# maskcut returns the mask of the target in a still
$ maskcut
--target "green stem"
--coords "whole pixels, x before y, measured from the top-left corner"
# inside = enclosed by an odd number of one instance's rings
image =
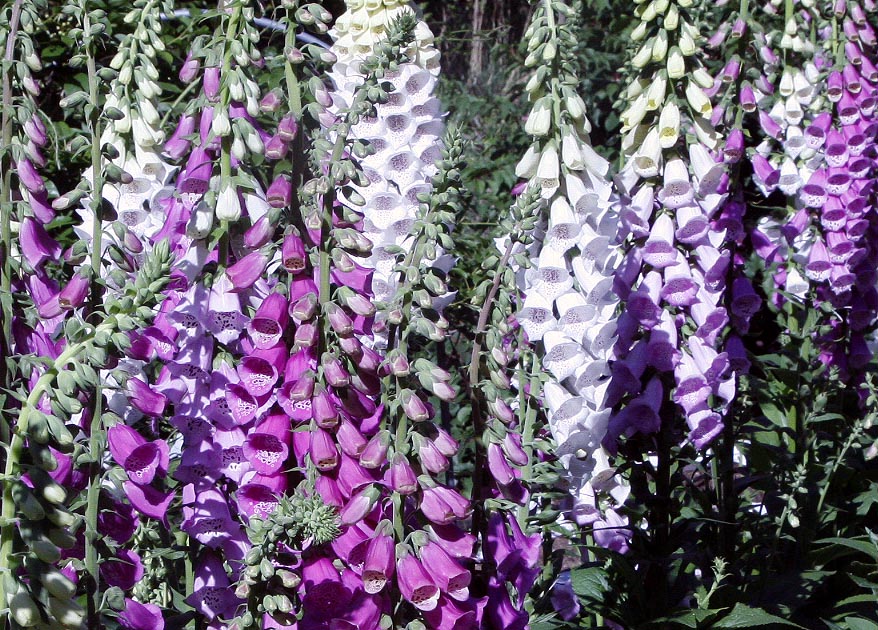
[[[11,247],[11,225],[12,203],[11,184],[12,168],[5,168],[0,187],[0,267],[0,294],[7,296],[11,295],[11,280],[12,270],[9,255]],[[11,70],[2,74],[2,116],[0,120],[2,135],[3,160],[11,164],[11,156],[8,152],[12,138],[12,123],[10,116],[12,108]],[[5,357],[10,356],[12,343],[12,316],[11,307],[8,313],[5,305],[0,305],[0,319],[2,319],[2,336],[0,340],[0,375],[0,387],[7,390],[11,388]],[[10,66],[13,59],[22,8],[23,0],[15,0],[11,12],[4,56],[5,65]],[[7,413],[2,413],[0,421],[0,440],[5,444],[9,444],[10,430]]]

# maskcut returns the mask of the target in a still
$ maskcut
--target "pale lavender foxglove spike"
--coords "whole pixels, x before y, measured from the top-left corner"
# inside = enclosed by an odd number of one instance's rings
[[[207,100],[211,102],[216,102],[219,97],[220,79],[221,69],[216,66],[204,67],[202,88]]]

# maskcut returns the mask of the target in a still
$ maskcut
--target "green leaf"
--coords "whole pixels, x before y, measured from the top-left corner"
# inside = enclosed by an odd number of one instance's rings
[[[843,546],[863,553],[878,561],[878,547],[873,543],[867,540],[843,538],[834,537],[832,538],[827,538],[815,541],[815,544],[834,544]]]
[[[771,624],[797,628],[803,628],[798,625],[760,609],[747,606],[746,604],[738,603],[729,614],[711,626],[713,628],[753,628]]]
[[[878,630],[878,624],[868,620],[860,618],[849,617],[845,617],[844,621],[850,630]]]
[[[571,571],[571,582],[574,592],[578,595],[585,598],[596,601],[601,601],[604,595],[610,588],[607,573],[602,567],[595,566],[583,568],[575,569]]]

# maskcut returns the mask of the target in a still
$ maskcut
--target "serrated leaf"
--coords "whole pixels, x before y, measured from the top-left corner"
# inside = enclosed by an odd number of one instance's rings
[[[802,628],[801,626],[757,608],[752,608],[742,603],[738,603],[729,614],[718,621],[711,626],[713,628],[753,628],[768,625],[779,625],[787,627]]]
[[[605,570],[600,567],[595,566],[582,568],[571,570],[571,582],[574,592],[579,596],[596,601],[601,601],[604,595],[610,588],[607,574]]]

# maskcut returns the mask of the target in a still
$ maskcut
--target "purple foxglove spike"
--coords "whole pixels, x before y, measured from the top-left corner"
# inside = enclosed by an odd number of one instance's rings
[[[45,260],[58,260],[62,251],[60,246],[38,222],[29,217],[24,217],[21,222],[19,230],[19,246],[23,256],[33,269],[39,269]]]
[[[200,60],[190,52],[187,55],[180,69],[178,76],[180,81],[184,83],[191,83],[197,76],[200,69]]]
[[[439,492],[439,487],[433,487],[431,488],[424,488],[420,504],[420,510],[429,521],[435,524],[443,525],[447,525],[454,522],[459,518],[455,513],[455,508],[444,495]]]
[[[740,336],[736,334],[731,334],[726,340],[725,348],[729,358],[729,365],[731,370],[738,374],[745,374],[749,371],[750,363],[746,349]]]
[[[162,521],[167,527],[167,511],[174,497],[174,492],[163,493],[147,485],[139,485],[129,480],[123,481],[123,491],[128,498],[133,508],[145,516]]]
[[[239,384],[234,383],[226,386],[225,391],[225,400],[235,423],[239,425],[243,425],[252,421],[256,416],[258,404],[252,394],[243,386]]]
[[[745,319],[749,319],[758,312],[762,305],[762,300],[755,291],[750,281],[746,278],[738,277],[733,281],[731,295],[732,295],[731,310],[734,315]]]
[[[121,627],[127,630],[164,630],[165,626],[163,616],[160,608],[154,604],[142,604],[132,599],[125,597],[125,607],[118,617]]]
[[[620,516],[613,509],[607,509],[604,514],[604,518],[594,523],[593,528],[593,534],[598,545],[621,554],[627,553],[631,536],[631,532],[626,519]],[[621,629],[621,625],[616,627]]]
[[[737,80],[740,73],[741,65],[741,59],[736,55],[725,65],[720,74],[720,79],[727,84]]]
[[[117,464],[124,467],[126,461],[136,449],[147,444],[147,440],[136,431],[127,425],[119,423],[109,429],[107,433],[108,445],[111,455]]]
[[[300,237],[293,233],[289,233],[284,239],[282,246],[282,259],[284,268],[291,273],[297,274],[305,270],[307,259],[303,243]]]
[[[403,495],[411,495],[418,489],[417,479],[406,457],[400,453],[395,453],[392,457],[386,480],[390,487],[396,492]]]
[[[376,308],[369,299],[360,294],[343,287],[339,292],[339,294],[345,306],[350,309],[353,313],[362,317],[370,317],[375,316]]]
[[[16,173],[22,185],[31,193],[38,195],[46,194],[46,189],[44,181],[37,171],[32,162],[27,158],[21,158],[16,163]]]
[[[873,358],[874,354],[869,348],[864,335],[857,333],[851,334],[850,347],[848,353],[848,359],[850,368],[857,370],[861,370],[866,367]]]
[[[750,113],[756,111],[756,99],[754,91],[752,87],[749,83],[745,83],[740,90],[739,99],[740,106],[745,112]]]
[[[695,250],[697,263],[704,275],[704,280],[705,288],[710,291],[719,291],[723,289],[725,285],[726,274],[730,260],[730,254],[727,249],[721,252],[712,246],[704,245],[699,245]]]
[[[412,434],[413,443],[417,451],[417,454],[423,469],[435,475],[445,471],[449,467],[450,463],[448,459],[436,448],[432,441],[417,434]]]
[[[177,160],[181,158],[189,152],[191,147],[191,141],[187,138],[195,132],[195,119],[192,115],[184,114],[180,119],[175,130],[169,139],[165,142],[164,149],[167,154],[172,158]]]
[[[845,91],[837,103],[836,108],[837,113],[840,120],[843,125],[854,125],[860,118],[860,113],[858,104],[854,97],[849,92]]]
[[[39,116],[35,114],[23,124],[25,133],[31,142],[38,146],[42,147],[46,145],[48,139],[46,132],[46,128]]]
[[[847,167],[850,177],[856,180],[861,180],[867,178],[869,172],[872,167],[872,163],[871,159],[864,157],[858,157],[853,159],[848,163]],[[853,180],[850,184],[854,184]],[[844,190],[843,194],[848,190]]]
[[[276,436],[268,433],[251,433],[247,438],[243,447],[243,453],[256,472],[265,475],[274,475],[280,471],[289,454],[289,447]]]
[[[722,24],[718,30],[707,40],[707,47],[714,49],[719,48],[725,40],[729,32],[728,24]]]
[[[663,311],[660,323],[651,330],[648,343],[648,364],[660,371],[672,371],[679,361],[678,340],[677,328],[673,317],[669,311]]]
[[[288,152],[289,146],[279,135],[274,135],[264,143],[264,155],[266,159],[273,160],[280,160],[284,158]]]
[[[339,487],[346,496],[351,496],[364,487],[372,484],[379,479],[377,472],[363,467],[358,460],[343,454],[341,454],[337,475]]]
[[[780,171],[768,161],[766,157],[757,153],[752,156],[751,160],[754,171],[754,177],[763,194],[767,196],[772,191],[776,188],[780,180]]]
[[[498,512],[493,512],[489,519],[486,545],[487,549],[487,556],[496,563],[499,577],[505,577],[512,573],[522,561],[523,548],[518,547],[508,531],[503,517]]]
[[[497,483],[502,486],[507,486],[515,481],[515,472],[506,459],[501,447],[498,443],[494,442],[489,444],[487,451],[488,455],[488,464],[489,470],[492,476]]]
[[[643,261],[658,269],[677,264],[677,251],[674,245],[674,226],[672,218],[667,214],[660,214],[655,221],[642,251]]]
[[[270,241],[274,233],[275,227],[271,222],[268,216],[264,215],[257,220],[245,233],[243,238],[244,244],[250,250],[261,248]]]
[[[854,65],[848,65],[842,70],[842,75],[846,90],[852,94],[859,94],[862,89],[862,79],[857,69]]]
[[[705,376],[699,369],[691,355],[684,351],[680,362],[675,370],[675,378],[677,385],[673,395],[674,401],[682,407],[687,414],[706,408],[707,401],[711,393],[711,388]]]
[[[79,274],[74,274],[66,286],[61,291],[58,296],[59,304],[62,309],[69,310],[81,306],[88,294],[90,283],[89,279]]]
[[[359,458],[366,446],[368,441],[353,424],[347,420],[343,419],[338,425],[338,429],[336,433],[336,438],[340,447],[342,452],[353,458]]]
[[[846,59],[855,66],[861,66],[863,57],[862,52],[858,43],[854,41],[849,41],[845,43],[844,47]]]
[[[377,487],[373,485],[369,485],[351,497],[339,513],[339,521],[340,525],[352,525],[363,520],[370,514],[377,503],[381,495],[381,490]]]
[[[709,385],[714,386],[726,375],[729,369],[729,362],[727,353],[723,352],[719,353],[700,339],[696,337],[691,339],[688,345],[692,357],[698,370],[703,374]]]
[[[306,322],[314,317],[317,312],[318,299],[316,292],[310,292],[298,298],[291,297],[289,315],[298,322]]]
[[[140,485],[146,485],[151,483],[157,474],[164,475],[169,464],[169,453],[167,443],[163,440],[158,440],[141,445],[134,449],[125,460],[123,464],[130,480]]]
[[[513,431],[508,431],[504,437],[502,446],[505,455],[510,462],[518,466],[523,466],[527,465],[529,458],[522,446],[522,439],[520,434]]]
[[[830,129],[826,137],[825,150],[825,159],[830,166],[837,167],[844,165],[847,161],[849,156],[847,140],[840,132],[835,129]]]
[[[244,388],[255,398],[259,398],[269,393],[273,389],[278,377],[277,369],[267,361],[261,358],[253,356],[248,356],[243,358],[237,369],[239,377]]]
[[[840,196],[849,190],[852,182],[852,178],[849,170],[845,167],[830,167],[827,176],[827,190],[831,195]]]
[[[500,628],[507,630],[527,630],[529,617],[526,611],[517,609],[512,602],[505,584],[492,576],[489,581],[488,594],[488,603],[485,610],[491,622],[491,627]]]
[[[237,532],[240,526],[231,516],[228,503],[223,494],[217,490],[210,488],[197,494],[194,498],[193,507],[183,506],[183,515],[184,519],[181,525],[181,529],[207,547],[219,548]]]
[[[213,120],[215,116],[215,112],[214,107],[205,107],[202,110],[199,120],[199,137],[201,142],[202,148],[208,149],[217,152],[220,148],[220,138],[212,133]]]
[[[662,299],[670,305],[679,307],[690,306],[695,303],[697,292],[699,288],[693,279],[688,265],[685,261],[679,264],[669,267],[664,270],[664,283],[660,294]]]
[[[369,269],[358,264],[354,263],[350,270],[343,270],[337,267],[332,269],[331,274],[333,280],[339,284],[350,288],[362,295],[371,295],[371,290],[373,270]]]
[[[339,454],[334,441],[329,433],[317,426],[311,433],[309,449],[310,457],[317,469],[324,472],[330,471],[336,468],[339,462]]]
[[[374,535],[373,529],[363,522],[358,522],[345,529],[342,534],[330,543],[334,553],[358,573],[361,574],[369,545]]]
[[[281,104],[281,98],[278,90],[271,90],[264,95],[261,100],[259,106],[261,111],[265,113],[272,113],[277,111]]]
[[[707,234],[710,228],[708,219],[698,205],[692,205],[679,208],[676,214],[676,222],[679,227],[675,232],[674,235],[677,240],[685,244],[692,245],[702,241]]]
[[[419,550],[420,559],[435,583],[441,590],[452,598],[459,601],[466,601],[469,597],[469,586],[472,574],[433,540]]]
[[[288,322],[288,299],[280,293],[272,293],[262,303],[247,326],[248,333],[256,348],[267,349],[277,345],[281,338]]]
[[[219,94],[221,68],[214,66],[210,67],[205,67],[203,75],[203,91],[208,101],[217,103]]]
[[[208,619],[227,618],[233,617],[238,606],[242,601],[235,596],[221,559],[215,552],[206,551],[196,564],[193,591],[185,600]]]
[[[855,275],[850,271],[847,265],[843,264],[837,264],[832,266],[830,274],[830,287],[833,292],[837,294],[843,294],[851,290],[856,279]]]
[[[276,495],[271,489],[264,485],[250,482],[239,488],[236,494],[237,503],[239,511],[248,518],[255,516],[261,519],[267,519],[276,509],[279,503]]]
[[[414,422],[422,422],[428,420],[432,417],[432,411],[421,399],[418,395],[411,390],[407,389],[403,389],[399,394],[399,401],[406,416]]]
[[[726,143],[723,149],[723,157],[725,162],[730,163],[737,163],[743,157],[745,145],[743,131],[740,129],[734,129],[729,132]]]
[[[252,287],[262,276],[268,263],[268,259],[262,252],[257,251],[248,254],[231,266],[226,269],[226,274],[232,286],[232,291],[239,291]]]
[[[327,505],[331,505],[338,508],[341,508],[347,505],[347,499],[339,487],[337,481],[328,476],[319,476],[315,483],[315,490]],[[300,433],[303,435],[307,437],[307,433]]]
[[[397,582],[402,596],[420,610],[425,611],[434,610],[438,605],[440,590],[427,573],[419,560],[412,554],[404,551],[397,563]]]
[[[296,137],[298,129],[298,123],[292,114],[288,114],[282,118],[278,124],[277,133],[281,140],[288,143],[293,141]]]
[[[276,208],[283,208],[291,204],[292,198],[292,184],[288,176],[280,173],[274,180],[266,191],[266,199],[271,207]]]
[[[842,263],[847,261],[853,252],[855,246],[847,233],[830,231],[826,233],[826,240],[827,248],[829,252],[832,263]]]
[[[167,402],[167,398],[163,395],[152,390],[148,384],[141,380],[136,378],[130,378],[127,383],[127,393],[132,406],[144,414],[156,417],[163,415]]]
[[[324,312],[331,326],[338,336],[344,337],[348,337],[354,334],[354,323],[350,316],[339,306],[332,302],[327,302],[324,306]]]
[[[812,208],[821,208],[827,201],[827,173],[825,169],[817,169],[811,176],[808,181],[801,189],[801,199],[806,206]]]
[[[782,130],[780,126],[767,112],[760,110],[759,115],[759,120],[760,126],[766,135],[776,140],[780,141],[782,137]]]
[[[661,313],[661,309],[659,305],[662,283],[662,276],[656,271],[650,271],[646,276],[638,289],[630,294],[627,301],[627,312],[640,323],[648,329],[653,327],[658,323]],[[674,249],[674,260],[676,260],[676,250]]]
[[[723,426],[722,417],[717,413],[711,410],[699,410],[687,415],[686,421],[690,429],[688,439],[692,442],[696,449],[703,449],[715,438],[722,432]]]
[[[370,439],[358,458],[361,466],[368,469],[376,469],[381,467],[387,462],[387,453],[391,443],[391,437],[389,431],[382,430]]]
[[[213,169],[213,160],[204,148],[196,147],[190,154],[185,167],[182,172],[177,184],[177,189],[182,193],[190,193],[194,195],[203,195],[208,189],[208,185]]]
[[[135,584],[141,580],[144,574],[144,568],[139,555],[131,549],[119,549],[116,553],[114,558],[104,560],[100,566],[100,574],[110,587],[115,586],[127,590],[133,588]]]
[[[828,230],[833,231],[839,231],[845,228],[847,221],[847,213],[844,206],[837,196],[828,198],[820,215],[820,221],[822,226]]]
[[[341,611],[348,609],[351,594],[351,590],[345,586],[337,571],[328,557],[317,557],[303,564],[302,573],[302,605],[304,612],[304,617],[299,623],[302,627],[321,628],[328,627],[327,622]]]
[[[344,337],[339,339],[339,346],[344,354],[349,357],[354,364],[357,364],[362,357],[363,352],[362,347],[363,349],[362,343],[354,337]]]
[[[380,533],[370,540],[368,546],[364,560],[362,578],[365,592],[373,595],[381,591],[393,575],[395,568],[395,545],[392,537]]]
[[[730,37],[737,39],[741,37],[745,34],[747,30],[747,26],[746,22],[741,18],[737,18],[733,25],[730,33]]]
[[[330,392],[322,389],[316,392],[311,400],[311,406],[313,417],[318,426],[329,429],[338,425],[339,419],[339,415],[337,406],[333,396]]]
[[[49,223],[55,218],[56,214],[55,210],[48,201],[47,194],[35,194],[28,191],[27,193],[28,205],[37,221],[44,225]]]
[[[871,83],[875,83],[878,82],[878,69],[873,61],[867,57],[862,57],[862,64],[860,68],[860,73],[862,77]]]
[[[440,427],[436,427],[437,434],[433,439],[434,444],[441,454],[447,457],[453,457],[457,454],[459,447],[458,442],[444,429]]]
[[[321,359],[321,366],[323,371],[323,375],[327,383],[332,386],[338,388],[343,388],[349,386],[351,382],[351,377],[340,360],[329,353],[324,353]]]

